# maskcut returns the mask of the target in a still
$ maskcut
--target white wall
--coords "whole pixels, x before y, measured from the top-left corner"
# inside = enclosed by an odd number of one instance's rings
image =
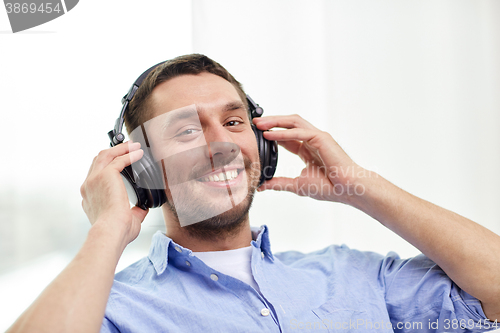
[[[109,147],[108,131],[112,129],[121,109],[121,99],[139,74],[153,64],[179,55],[192,52],[191,3],[178,1],[136,1],[124,0],[117,2],[82,0],[73,10],[58,19],[24,32],[12,34],[3,5],[0,10],[0,140],[2,144],[0,162],[0,331],[4,331],[66,265],[82,244],[90,225],[82,209],[79,189],[85,178],[93,158],[99,151]],[[153,212],[144,223],[140,236],[125,251],[118,269],[147,254],[151,237],[155,230],[165,228],[159,212]]]
[[[121,109],[121,99],[139,74],[151,65],[177,55],[191,52],[191,6],[190,2],[166,1],[144,1],[140,3],[133,1],[121,1],[119,7],[114,3],[82,1],[71,12],[47,24],[16,34],[6,33],[10,28],[5,12],[0,9],[0,23],[0,80],[2,127],[0,137],[4,145],[0,183],[0,207],[2,235],[6,235],[2,248],[14,257],[21,260],[37,255],[32,249],[35,245],[52,250],[58,248],[49,244],[71,235],[81,240],[90,226],[82,209],[79,189],[85,178],[93,158],[99,151],[109,147],[108,131],[112,129]],[[28,249],[25,243],[33,244]]]
[[[266,114],[299,114],[321,129],[329,132],[358,164],[375,171],[409,192],[477,221],[500,234],[500,133],[500,24],[500,3],[493,1],[286,1],[260,1],[244,2],[194,0],[193,5],[194,51],[208,54],[222,63],[244,84],[246,91],[265,108]],[[350,247],[386,253],[393,249],[405,257],[419,253],[416,249],[369,217],[349,207],[305,199],[282,193],[263,193],[258,195],[252,213],[252,224],[267,223],[270,227],[275,250],[298,248],[305,250],[317,249],[332,243],[345,243]],[[281,149],[277,174],[297,176],[302,168],[302,161]]]

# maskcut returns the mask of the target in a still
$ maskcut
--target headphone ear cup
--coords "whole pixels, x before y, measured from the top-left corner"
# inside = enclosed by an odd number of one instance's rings
[[[277,145],[276,141],[269,141],[263,137],[263,131],[257,129],[255,125],[252,124],[252,129],[256,137],[261,167],[261,174],[259,182],[259,187],[264,181],[272,179],[275,173],[277,164]]]
[[[266,161],[263,167],[263,171],[262,172],[264,176],[264,181],[272,179],[275,173],[277,165],[278,153],[278,149],[277,142],[268,140],[263,137],[264,144],[266,153],[265,160]]]
[[[129,200],[132,204],[146,210],[148,207],[144,205],[147,201],[147,193],[141,188],[137,186],[136,181],[134,176],[134,172],[131,166],[126,166],[122,172],[121,170],[121,175],[125,185],[127,192]],[[135,170],[135,165],[134,168]]]
[[[143,209],[150,208],[155,208],[160,206],[166,202],[166,197],[160,169],[158,165],[145,150],[143,157],[138,161],[132,164],[132,166],[127,168],[132,169],[132,173],[133,177],[126,177],[130,184],[133,188],[137,195],[138,200],[136,205]]]

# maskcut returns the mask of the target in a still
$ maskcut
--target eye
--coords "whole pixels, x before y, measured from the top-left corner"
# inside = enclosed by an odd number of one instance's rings
[[[242,124],[242,122],[241,121],[233,120],[228,122],[224,125],[227,126],[234,126]]]
[[[200,130],[197,129],[187,129],[183,131],[176,135],[176,137],[185,136],[193,134],[198,131]]]

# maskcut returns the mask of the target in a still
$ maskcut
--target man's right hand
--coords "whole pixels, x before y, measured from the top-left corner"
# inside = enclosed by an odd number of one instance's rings
[[[82,205],[85,212],[89,219],[90,223],[94,226],[121,233],[124,237],[123,241],[125,246],[136,238],[140,232],[141,224],[148,212],[136,207],[130,208],[130,204],[128,198],[125,186],[119,173],[127,166],[141,159],[143,155],[143,151],[140,147],[140,143],[135,143],[127,142],[102,151],[94,158],[86,179],[80,189],[83,200]]]
[[[69,264],[16,321],[7,332],[100,332],[107,303],[113,283],[116,266],[125,247],[138,236],[142,222],[148,212],[136,207],[130,208],[127,193],[120,172],[127,166],[142,158],[143,152],[138,143],[124,143],[100,152],[94,159],[86,179],[81,187],[81,192],[83,199],[82,205],[92,225],[81,249]]]

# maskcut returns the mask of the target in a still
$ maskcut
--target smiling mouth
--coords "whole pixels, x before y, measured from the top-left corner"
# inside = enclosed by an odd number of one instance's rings
[[[245,169],[234,169],[230,170],[212,173],[208,175],[201,177],[197,179],[196,180],[200,182],[219,182],[223,183],[223,182],[232,180],[238,177],[238,175]]]

